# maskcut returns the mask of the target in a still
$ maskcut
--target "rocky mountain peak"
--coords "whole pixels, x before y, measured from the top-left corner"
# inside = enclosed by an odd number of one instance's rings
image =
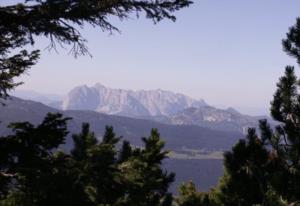
[[[155,90],[142,90],[136,91],[120,89],[114,89],[106,87],[100,83],[98,83],[91,87],[84,85],[76,87],[72,90],[69,93],[62,103],[62,109],[67,110],[73,109],[78,110],[82,110],[86,109],[110,114],[122,115],[134,117],[145,116],[171,115],[176,113],[189,107],[199,107],[208,105],[202,100],[197,100],[182,94],[172,92],[159,89]]]

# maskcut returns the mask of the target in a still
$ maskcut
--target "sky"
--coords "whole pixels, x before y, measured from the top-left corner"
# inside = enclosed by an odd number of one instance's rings
[[[193,5],[176,13],[177,21],[173,22],[165,20],[156,25],[142,16],[138,19],[133,18],[122,22],[115,19],[111,21],[120,29],[121,33],[110,34],[88,26],[81,32],[88,41],[87,45],[92,57],[87,56],[75,58],[68,53],[68,49],[58,49],[58,52],[45,50],[49,42],[44,39],[38,39],[35,48],[43,49],[40,62],[19,79],[25,83],[18,89],[27,90],[33,90],[43,93],[51,93],[63,95],[76,86],[85,84],[91,86],[99,82],[107,87],[137,90],[162,89],[182,93],[197,99],[203,98],[208,104],[222,108],[233,107],[244,113],[253,115],[266,114],[279,77],[283,74],[285,65],[293,65],[297,67],[296,61],[282,51],[281,41],[290,27],[295,23],[296,17],[300,16],[300,0],[250,0],[195,0]]]

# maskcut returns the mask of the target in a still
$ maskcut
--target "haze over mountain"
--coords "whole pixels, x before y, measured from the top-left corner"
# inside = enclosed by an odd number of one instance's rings
[[[29,100],[31,100],[39,102],[46,104],[50,104],[54,102],[58,102],[62,100],[63,98],[63,96],[62,95],[54,94],[43,94],[39,92],[32,90],[18,90],[18,89],[11,92],[10,95],[18,97],[22,99]]]
[[[242,114],[233,108],[223,109],[219,109],[206,104],[204,100],[196,100],[181,94],[161,90],[143,91],[134,91],[118,89],[112,89],[104,87],[103,85],[98,84],[94,87],[83,86],[73,89],[63,101],[59,101],[63,96],[44,94],[32,91],[17,91],[15,94],[22,97],[37,101],[30,101],[17,98],[13,98],[7,101],[6,107],[0,107],[0,135],[10,134],[11,130],[5,127],[9,122],[26,121],[32,122],[36,124],[40,122],[48,112],[60,112],[69,117],[73,118],[69,123],[69,129],[71,133],[79,132],[82,122],[90,122],[91,128],[100,139],[103,134],[105,125],[113,125],[117,134],[122,136],[134,145],[141,146],[141,137],[147,136],[152,128],[157,128],[166,142],[166,147],[173,151],[171,158],[164,162],[164,166],[167,170],[176,172],[176,180],[171,189],[172,192],[176,192],[176,188],[183,182],[193,180],[199,189],[206,190],[215,185],[223,172],[222,165],[222,152],[231,148],[243,134],[248,127],[257,127],[257,119],[266,117],[254,117]],[[72,142],[69,135],[64,148],[70,149]],[[61,108],[64,104],[75,110],[61,110],[52,107]],[[100,112],[94,109],[95,105],[100,107]],[[115,115],[106,115],[111,113]]]
[[[60,108],[64,110],[90,110],[108,114],[127,116],[131,117],[154,116],[166,115],[167,116],[177,113],[177,112],[189,107],[199,107],[207,105],[203,100],[196,100],[182,94],[161,90],[152,90],[146,91],[144,90],[136,91],[120,89],[115,89],[109,88],[97,83],[95,86],[89,87],[85,85],[76,87],[69,92],[66,98],[62,102]]]
[[[252,116],[242,114],[234,109],[233,108],[229,108],[225,110],[216,108],[211,106],[204,106],[199,108],[191,107],[183,110],[173,115],[168,116],[163,118],[157,117],[151,118],[157,121],[169,124],[178,125],[196,125],[216,130],[231,131],[238,131],[246,134],[248,128],[254,128],[258,126],[258,119],[268,119],[271,124],[275,123],[269,118],[265,116],[254,117]]]
[[[80,130],[82,122],[89,122],[91,125],[91,129],[95,132],[98,137],[101,137],[104,131],[105,125],[110,125],[114,126],[116,133],[123,136],[135,145],[141,145],[141,137],[147,136],[152,128],[157,128],[160,132],[166,141],[168,148],[178,152],[183,148],[217,150],[225,150],[230,148],[237,140],[243,136],[241,133],[230,131],[219,131],[193,125],[169,125],[149,120],[145,120],[119,116],[104,114],[92,111],[68,110],[63,111],[49,107],[41,103],[12,97],[12,98],[6,101],[6,106],[0,106],[0,135],[8,134],[11,130],[5,127],[11,122],[28,121],[37,124],[43,119],[48,112],[59,112],[64,114],[64,116],[73,118],[69,123],[69,128],[72,133],[81,131]]]
[[[235,131],[245,133],[249,127],[258,127],[258,117],[251,116],[242,114],[233,108],[223,109],[218,109],[207,104],[203,99],[197,100],[182,94],[161,90],[142,90],[136,91],[120,89],[114,89],[106,87],[98,82],[96,85],[89,87],[85,85],[76,87],[69,92],[61,102],[48,103],[49,106],[64,110],[88,110],[111,115],[116,115],[144,119],[148,119],[167,124],[178,125],[196,125],[216,130]],[[268,117],[259,116],[260,119]]]
[[[129,141],[134,145],[141,146],[141,137],[149,135],[151,128],[157,128],[166,142],[166,148],[173,151],[171,158],[164,163],[164,167],[169,170],[176,172],[176,181],[171,190],[175,192],[180,183],[193,180],[200,189],[206,190],[215,185],[222,174],[222,151],[228,150],[236,143],[239,138],[243,138],[243,134],[237,129],[236,122],[244,123],[253,122],[255,118],[243,115],[231,108],[227,110],[221,110],[208,106],[204,106],[188,108],[167,117],[161,118],[157,121],[158,116],[150,117],[157,120],[155,121],[113,115],[109,115],[93,111],[69,110],[64,111],[47,106],[41,103],[12,97],[11,99],[6,101],[6,106],[0,107],[0,135],[10,134],[11,130],[5,127],[11,122],[28,121],[38,125],[48,112],[59,112],[64,114],[64,116],[73,118],[69,123],[70,134],[79,132],[83,122],[89,122],[93,130],[99,139],[103,136],[105,124],[114,126],[116,133]],[[72,142],[69,135],[64,148],[70,149]]]
[[[116,133],[125,139],[130,141],[133,145],[142,146],[141,138],[150,134],[151,128],[157,128],[161,134],[162,138],[166,141],[166,148],[173,151],[171,158],[164,163],[164,166],[167,170],[176,172],[176,180],[171,189],[174,193],[177,187],[183,182],[193,180],[199,188],[206,190],[215,185],[222,174],[222,152],[215,155],[215,151],[222,151],[230,149],[233,144],[235,144],[238,139],[243,137],[242,133],[227,131],[223,131],[213,130],[193,125],[169,125],[149,120],[145,120],[104,114],[93,111],[67,110],[63,111],[55,109],[38,102],[13,97],[5,101],[6,105],[0,107],[0,136],[9,134],[13,131],[6,127],[10,122],[28,121],[34,124],[39,124],[48,112],[58,112],[63,113],[65,117],[72,117],[73,119],[69,121],[68,127],[70,134],[79,132],[83,122],[89,122],[91,126],[91,130],[94,131],[97,137],[101,138],[104,132],[105,125],[112,125]],[[70,149],[72,142],[69,134],[64,148]]]

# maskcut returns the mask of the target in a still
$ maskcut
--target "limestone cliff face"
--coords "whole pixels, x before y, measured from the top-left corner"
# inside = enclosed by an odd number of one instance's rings
[[[80,86],[72,89],[62,103],[62,110],[91,110],[103,113],[134,117],[151,116],[167,116],[175,114],[178,112],[190,107],[199,107],[206,106],[206,103],[202,100],[195,100],[185,95],[161,90],[151,90],[147,91],[143,90],[139,91],[135,91],[119,89],[114,89],[108,88],[100,84],[96,84],[94,87]]]

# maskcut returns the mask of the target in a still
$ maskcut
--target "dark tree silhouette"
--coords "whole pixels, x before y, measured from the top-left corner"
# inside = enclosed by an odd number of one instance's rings
[[[179,205],[188,205],[192,206],[196,205],[211,206],[217,205],[248,206],[256,205],[265,206],[292,206],[300,205],[300,101],[300,81],[296,74],[293,66],[286,66],[284,76],[280,78],[271,105],[271,115],[279,124],[273,129],[266,120],[259,121],[259,135],[253,128],[248,130],[248,134],[246,138],[241,140],[233,147],[231,151],[225,153],[224,158],[224,166],[225,174],[221,179],[218,186],[208,194],[196,192],[192,184],[187,184],[181,188],[181,194],[178,199]],[[283,49],[289,55],[297,59],[298,64],[300,65],[300,18],[298,18],[295,25],[290,28],[286,38],[282,41]]]
[[[49,114],[40,125],[35,126],[27,122],[12,124],[13,134],[5,137],[0,137],[0,205],[21,206],[75,205],[94,206],[100,205],[115,206],[125,206],[129,205],[142,206],[172,206],[172,195],[167,192],[169,185],[174,181],[174,174],[164,171],[161,167],[161,161],[166,158],[167,151],[163,151],[164,143],[155,129],[149,137],[144,139],[145,148],[133,148],[125,141],[121,150],[116,148],[120,138],[115,135],[112,127],[107,127],[102,141],[98,141],[90,130],[87,123],[83,124],[81,133],[73,135],[74,146],[70,153],[57,150],[59,146],[63,144],[68,133],[66,127],[67,119],[58,114]],[[118,158],[118,154],[127,154],[122,156],[122,161]]]
[[[173,197],[167,191],[169,186],[174,179],[174,174],[161,170],[161,161],[165,158],[167,152],[163,150],[164,145],[157,131],[153,130],[149,138],[144,138],[145,149],[133,149],[128,142],[124,142],[122,149],[118,151],[116,145],[121,139],[115,135],[112,127],[107,127],[102,141],[98,142],[95,136],[90,130],[88,124],[83,124],[82,133],[73,135],[74,147],[70,153],[58,151],[60,145],[64,144],[68,132],[66,126],[68,118],[64,118],[59,114],[48,114],[42,123],[36,126],[28,122],[17,123],[11,124],[12,134],[5,137],[0,137],[0,205],[36,206],[45,205],[84,205],[89,206],[104,205],[171,206]],[[29,68],[37,63],[40,54],[39,50],[28,51],[28,46],[34,46],[38,37],[44,37],[50,40],[48,50],[56,49],[57,45],[62,46],[71,46],[70,52],[75,56],[89,54],[86,45],[86,40],[79,32],[88,24],[109,32],[119,32],[118,28],[110,23],[110,17],[116,17],[123,21],[134,15],[138,17],[142,14],[155,23],[165,19],[175,20],[174,12],[190,5],[193,1],[187,0],[24,0],[22,4],[0,5],[0,100],[9,97],[8,93],[22,82],[15,82],[14,78],[20,76]]]
[[[284,51],[289,55],[296,58],[299,65],[300,63],[300,18],[297,18],[296,20],[296,24],[289,28],[289,32],[287,34],[287,38],[283,40],[282,41]]]

